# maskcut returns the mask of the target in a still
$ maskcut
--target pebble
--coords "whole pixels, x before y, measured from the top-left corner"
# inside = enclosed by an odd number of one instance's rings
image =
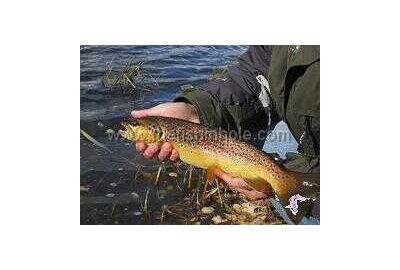
[[[139,195],[137,193],[133,192],[132,191],[131,195],[134,199],[138,199],[139,197]]]
[[[232,206],[235,211],[237,212],[241,212],[242,208],[239,204],[235,204]]]
[[[104,196],[108,198],[113,198],[115,195],[115,193],[109,193]]]
[[[116,187],[117,185],[117,183],[113,182],[109,184],[111,187]]]
[[[258,217],[253,220],[250,224],[257,225],[261,225],[266,224],[265,219],[266,221],[266,216],[260,216],[262,217]]]
[[[176,177],[179,175],[175,172],[170,172],[168,175],[171,177]]]
[[[212,220],[214,223],[215,224],[219,224],[223,222],[221,221],[223,221],[221,216],[217,215],[218,216],[214,216],[212,219]]]
[[[89,188],[84,186],[80,186],[80,191],[86,192],[89,191]]]
[[[214,208],[212,207],[203,207],[201,210],[202,213],[205,214],[212,214],[214,212]]]

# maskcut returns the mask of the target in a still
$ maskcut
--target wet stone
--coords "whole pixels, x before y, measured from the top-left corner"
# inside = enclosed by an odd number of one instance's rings
[[[194,217],[190,219],[190,222],[195,222],[197,219],[197,217]]]
[[[242,208],[239,204],[235,204],[231,207],[237,212],[240,213],[242,209]]]
[[[176,177],[179,175],[175,172],[170,172],[168,175],[171,177]]]
[[[214,208],[212,207],[203,207],[201,210],[202,213],[205,214],[212,214],[214,212]]]
[[[132,191],[131,195],[134,199],[138,199],[139,197],[139,195],[137,193],[133,192]]]
[[[222,217],[218,215],[216,217],[215,215],[212,219],[213,223],[215,224],[219,224],[223,222]]]

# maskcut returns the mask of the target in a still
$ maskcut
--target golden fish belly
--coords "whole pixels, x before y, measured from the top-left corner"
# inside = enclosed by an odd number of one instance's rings
[[[223,157],[219,157],[214,154],[192,148],[184,147],[177,145],[173,145],[175,149],[179,152],[180,158],[183,161],[187,163],[200,168],[207,169],[215,166],[232,175],[239,177],[243,179],[250,185],[258,190],[264,190],[267,186],[271,184],[266,173],[264,172],[265,168],[257,164],[253,164],[249,162],[235,162],[234,158],[230,159]]]

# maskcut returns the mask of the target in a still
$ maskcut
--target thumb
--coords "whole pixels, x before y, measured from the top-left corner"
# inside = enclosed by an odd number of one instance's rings
[[[145,109],[143,110],[135,110],[131,112],[132,117],[136,118],[140,118],[149,116],[153,116],[154,114],[153,110],[151,109]]]
[[[140,118],[150,116],[163,116],[163,108],[165,107],[161,106],[164,104],[162,104],[148,109],[139,110],[135,110],[131,112],[131,115],[135,118]]]

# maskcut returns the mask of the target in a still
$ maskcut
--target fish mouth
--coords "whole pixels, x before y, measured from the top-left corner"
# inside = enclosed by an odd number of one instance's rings
[[[140,125],[140,121],[138,119],[132,118],[128,118],[130,119],[123,120],[121,124],[122,126],[125,130],[119,130],[118,133],[123,137],[127,139],[130,139],[130,132],[132,132],[134,127],[136,127]]]

